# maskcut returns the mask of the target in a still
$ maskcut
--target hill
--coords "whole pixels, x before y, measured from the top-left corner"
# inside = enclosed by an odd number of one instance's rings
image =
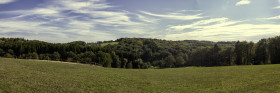
[[[151,92],[160,93],[181,92],[182,93],[205,92],[228,92],[239,93],[250,92],[248,93],[257,92],[266,92],[270,93],[275,92],[280,92],[280,65],[257,65],[217,67],[190,67],[180,68],[158,69],[129,69],[107,68],[103,68],[94,66],[79,64],[65,64],[61,62],[51,62],[35,60],[0,58],[0,92],[9,92],[7,93],[24,92],[28,93],[31,92],[85,92],[104,93],[108,92],[110,93],[114,92],[121,93],[147,93]]]
[[[26,59],[37,59],[46,60],[63,61],[79,63],[100,65],[104,67],[123,68],[145,69],[148,68],[171,68],[193,66],[204,66],[208,67],[217,66],[248,65],[272,64],[276,64],[280,63],[280,53],[279,49],[280,43],[280,36],[266,39],[261,39],[258,43],[244,41],[222,42],[201,41],[193,40],[174,41],[157,39],[145,38],[121,38],[114,41],[106,41],[94,43],[88,43],[81,41],[77,41],[66,43],[51,43],[35,40],[27,40],[20,38],[0,38],[0,56],[4,57]]]

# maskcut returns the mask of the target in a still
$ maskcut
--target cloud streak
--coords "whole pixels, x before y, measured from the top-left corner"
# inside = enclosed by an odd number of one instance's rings
[[[116,6],[109,5],[103,0],[90,0],[82,2],[75,0],[59,1],[55,0],[48,3],[39,7],[34,8],[30,10],[24,10],[4,11],[0,12],[0,14],[11,14],[19,16],[1,19],[0,28],[5,28],[5,31],[0,32],[0,36],[4,34],[7,35],[7,33],[18,33],[25,37],[30,39],[34,39],[38,38],[36,35],[42,35],[42,33],[52,35],[57,38],[65,38],[60,41],[55,41],[45,40],[52,42],[68,42],[78,40],[82,40],[90,42],[95,41],[112,40],[122,36],[116,33],[128,34],[132,33],[136,35],[141,35],[143,34],[148,35],[147,30],[145,22],[155,23],[157,20],[150,20],[149,18],[139,14],[133,13],[126,11],[108,11],[103,9],[109,9]],[[139,20],[144,21],[142,22],[131,21],[131,17],[127,16],[130,14],[139,16]],[[33,35],[27,34],[22,34],[28,31],[32,33]],[[100,28],[100,27],[108,26],[108,29]],[[33,33],[37,33],[35,36]],[[44,38],[47,39],[47,37]]]
[[[250,4],[252,2],[249,0],[242,0],[238,2],[234,5],[238,6]]]
[[[182,27],[185,29],[188,28],[193,29],[193,31],[183,32],[170,34],[166,35],[163,37],[164,39],[179,40],[191,39],[208,40],[218,41],[222,40],[226,41],[245,40],[252,40],[256,41],[263,38],[273,36],[280,32],[276,29],[280,29],[280,26],[276,24],[250,24],[242,23],[245,21],[238,21],[230,20],[227,18],[215,18],[211,19],[195,22],[193,24],[180,26],[174,26],[167,29],[170,30],[170,28],[177,30],[183,30]],[[209,25],[204,25],[204,24],[208,24]]]
[[[280,19],[280,15],[278,16],[271,17],[265,18],[260,18],[260,19],[273,20],[279,20]]]
[[[1,0],[0,3],[1,4],[6,4],[11,3],[17,1],[15,0]]]
[[[168,19],[181,20],[191,20],[204,18],[200,15],[202,14],[192,15],[185,15],[176,13],[176,14],[173,13],[165,15],[163,14],[156,14],[144,11],[140,11],[141,13],[152,16],[164,18]]]
[[[214,18],[205,20],[201,20],[188,25],[181,25],[173,26],[169,27],[169,29],[179,31],[181,31],[188,28],[193,29],[208,28],[212,28],[224,26],[235,24],[241,21],[229,21],[229,19],[224,17],[221,18]],[[209,25],[213,23],[216,25]]]
[[[277,6],[272,9],[280,9],[280,6]]]

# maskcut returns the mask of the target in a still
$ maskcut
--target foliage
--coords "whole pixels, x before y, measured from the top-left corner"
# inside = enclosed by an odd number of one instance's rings
[[[193,40],[175,41],[162,40],[158,39],[138,38],[121,38],[114,41],[106,41],[94,43],[88,43],[81,41],[77,41],[66,43],[49,43],[41,41],[33,40],[27,40],[20,38],[0,38],[0,56],[27,59],[55,60],[58,61],[67,61],[98,65],[106,67],[121,68],[136,68],[136,69],[153,67],[154,68],[169,68],[191,66],[218,66],[241,65],[249,65],[256,64],[254,65],[265,64],[275,64],[280,63],[280,42],[280,36],[267,39],[263,39],[256,43],[244,41],[230,42],[222,42],[200,41]]]

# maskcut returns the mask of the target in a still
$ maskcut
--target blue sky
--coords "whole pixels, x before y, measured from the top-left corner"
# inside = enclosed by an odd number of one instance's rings
[[[234,41],[238,40],[257,41],[260,39],[276,36],[280,34],[280,0],[0,0],[0,37],[22,37],[28,39],[32,39],[41,40],[49,42],[68,42],[80,40],[88,42],[93,42],[107,40],[114,40],[123,37],[133,37],[154,38],[170,40],[200,40],[223,41]]]

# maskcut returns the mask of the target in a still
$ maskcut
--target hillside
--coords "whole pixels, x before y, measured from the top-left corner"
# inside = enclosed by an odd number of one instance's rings
[[[247,65],[276,64],[280,64],[280,53],[279,49],[280,43],[280,36],[266,39],[261,39],[258,43],[244,41],[220,42],[202,41],[192,40],[174,41],[157,39],[145,38],[121,38],[114,41],[105,41],[94,43],[88,43],[81,41],[77,41],[66,43],[51,43],[35,40],[28,40],[20,38],[0,38],[0,56],[3,57],[15,58],[24,59],[33,59],[48,60],[72,62],[78,63],[91,64],[99,65],[104,67],[123,68],[145,69],[150,68],[170,68],[194,66],[203,66],[207,67],[218,66]]]
[[[87,92],[102,93],[106,92],[110,93],[114,92],[121,93],[146,93],[150,92],[161,93],[179,92],[183,93],[204,92],[232,92],[236,93],[245,92],[253,93],[260,92],[266,92],[270,93],[275,92],[280,92],[280,65],[260,65],[252,66],[253,65],[244,66],[211,67],[190,67],[180,68],[158,69],[129,69],[107,68],[102,68],[94,66],[79,64],[67,64],[56,62],[50,62],[35,60],[12,59],[6,58],[0,58],[0,92],[6,92],[11,93],[20,92],[24,92],[28,93],[33,92]]]

